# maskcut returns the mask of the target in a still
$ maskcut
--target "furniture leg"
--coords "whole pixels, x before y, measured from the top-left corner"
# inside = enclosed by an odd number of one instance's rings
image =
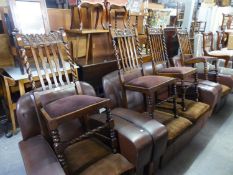
[[[154,95],[149,94],[151,95],[146,95],[147,109],[147,111],[150,117],[153,118],[154,118],[154,109],[153,98],[152,100],[153,96]]]
[[[198,101],[199,96],[198,89],[198,74],[196,70],[195,76],[194,74],[195,78],[194,82],[195,81],[194,83],[195,87],[196,101],[197,103]]]
[[[177,118],[177,104],[176,100],[177,96],[176,84],[174,84],[173,87],[173,109],[174,117]]]
[[[181,100],[183,101],[181,101],[182,109],[184,112],[186,110],[185,101],[185,86],[184,81],[182,78],[181,83],[182,96]]]
[[[12,101],[10,90],[10,85],[8,81],[8,78],[6,77],[4,77],[5,91],[7,100],[7,104],[9,109],[9,113],[12,124],[12,128],[13,134],[16,134],[16,124],[14,112],[14,105]]]
[[[87,38],[86,51],[86,64],[88,64],[89,52],[90,44],[90,40],[91,34],[87,34]]]

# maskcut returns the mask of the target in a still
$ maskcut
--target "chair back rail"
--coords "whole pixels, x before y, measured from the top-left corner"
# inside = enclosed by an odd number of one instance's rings
[[[20,53],[21,58],[24,59],[25,64],[27,73],[33,89],[36,89],[35,83],[33,77],[31,66],[28,60],[28,57],[32,57],[34,61],[36,70],[43,90],[51,89],[55,87],[63,86],[66,84],[71,84],[68,74],[68,69],[65,60],[66,57],[69,63],[74,83],[78,80],[78,76],[75,70],[74,63],[73,59],[71,57],[67,40],[65,32],[61,30],[57,32],[52,32],[48,34],[24,35],[17,33],[14,34],[16,39],[17,47],[19,47]],[[61,50],[65,49],[65,53]],[[63,78],[64,73],[65,82]],[[52,76],[52,81],[50,80]]]
[[[147,35],[149,43],[151,55],[152,55],[152,61],[154,65],[154,66],[158,64],[162,64],[166,66],[166,67],[170,67],[170,64],[168,58],[167,50],[166,46],[164,33],[162,29],[163,28],[157,28],[147,27]]]
[[[189,38],[189,34],[187,30],[177,29],[177,34],[178,40],[180,47],[180,49],[182,60],[181,60],[184,64],[185,59],[188,58],[193,57],[193,53],[191,43]]]
[[[113,42],[113,45],[115,56],[117,60],[118,66],[118,70],[120,70],[121,76],[121,81],[124,82],[124,78],[123,74],[127,73],[128,72],[132,72],[133,70],[140,69],[142,70],[142,62],[143,64],[142,56],[140,52],[139,42],[137,36],[137,32],[136,28],[131,29],[127,28],[121,29],[113,29],[111,28],[110,30]]]
[[[207,32],[209,33],[203,33],[203,48],[204,54],[206,54],[210,51],[213,51],[214,50],[213,45],[213,33],[211,32]]]

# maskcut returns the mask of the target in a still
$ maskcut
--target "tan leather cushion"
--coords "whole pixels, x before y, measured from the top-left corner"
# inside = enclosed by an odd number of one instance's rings
[[[183,133],[188,127],[192,125],[192,124],[188,119],[181,117],[177,117],[179,118],[175,118],[170,122],[166,125],[166,127],[168,131],[168,140],[169,142],[173,140]]]
[[[145,88],[151,88],[165,84],[168,82],[169,82],[174,79],[173,78],[161,76],[143,76],[136,78],[132,80],[125,84],[127,84],[128,85],[140,87]]]
[[[105,146],[105,145],[94,139],[87,139],[80,142],[74,144],[70,146],[66,149],[64,153],[66,161],[68,164],[68,168],[72,175],[73,174],[78,174],[92,164],[98,161],[111,153],[111,150]]]
[[[120,175],[129,172],[133,171],[134,167],[128,160],[121,155],[119,154],[111,154],[100,160],[94,164],[89,167],[81,173],[79,174],[82,175]]]
[[[204,114],[209,110],[209,105],[206,104],[201,102],[196,102],[191,100],[187,100],[186,98],[185,103],[186,107],[186,111],[183,111],[181,105],[182,104],[177,104],[177,114],[182,117],[186,118],[193,122],[195,122],[197,120]],[[172,107],[173,109],[173,104],[171,103],[165,102],[159,106],[159,110],[160,110],[172,113],[171,112]],[[177,99],[177,102],[181,102],[181,99]],[[166,110],[169,109],[170,109],[170,111]]]
[[[222,94],[220,95],[224,96],[230,93],[231,91],[231,90],[228,86],[221,84],[222,90]]]

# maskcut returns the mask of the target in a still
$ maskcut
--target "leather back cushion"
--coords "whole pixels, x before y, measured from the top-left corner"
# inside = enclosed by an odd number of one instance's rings
[[[122,95],[122,91],[118,74],[118,71],[113,71],[115,72],[112,72],[103,77],[102,81],[103,85],[104,93],[105,93],[105,97],[111,99],[112,104],[112,108],[117,107],[121,107],[123,106]],[[140,93],[135,92],[131,91],[127,91],[127,95],[128,107],[132,109],[132,108],[138,111],[141,111],[143,107],[144,109],[143,95]],[[138,74],[138,72],[135,72],[136,75],[131,74],[130,77],[134,77],[136,78]],[[131,79],[128,77],[127,77],[127,78]]]

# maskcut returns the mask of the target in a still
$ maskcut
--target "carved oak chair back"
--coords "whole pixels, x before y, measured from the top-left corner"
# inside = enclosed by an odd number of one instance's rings
[[[141,64],[143,63],[142,59],[142,55],[140,53],[139,42],[137,36],[137,31],[134,27],[134,29],[124,28],[126,29],[111,29],[111,35],[113,40],[113,44],[115,55],[117,59],[118,67],[119,70],[123,70],[121,71],[122,77],[121,75],[121,81],[124,82],[124,77],[123,75],[127,73],[127,72],[131,72],[135,70],[141,69],[142,70]]]
[[[178,40],[180,47],[181,56],[182,60],[180,61],[184,62],[185,60],[185,59],[193,57],[193,53],[191,43],[189,38],[189,34],[187,30],[181,30],[183,29],[178,30],[177,28],[177,34]]]
[[[43,90],[49,90],[60,87],[60,86],[69,85],[73,84],[68,75],[68,70],[70,69],[72,74],[73,82],[77,82],[78,78],[77,72],[75,69],[75,65],[70,53],[69,46],[65,32],[61,31],[57,32],[52,32],[48,34],[25,35],[19,34],[15,34],[16,43],[19,50],[21,59],[23,59],[26,67],[26,71],[32,84],[32,89],[36,89],[36,85],[35,81],[33,77],[34,76],[32,70],[31,66],[28,60],[30,56],[34,60],[34,64],[36,69],[36,73],[38,76]],[[77,87],[80,87],[79,83],[76,83]],[[77,89],[81,92],[81,87]],[[67,58],[68,62],[66,60]]]
[[[213,43],[214,45],[213,41],[214,41],[213,37],[213,33],[211,32],[207,33],[203,33],[203,48],[204,54],[206,54],[210,51],[213,51],[214,50],[214,46]]]
[[[162,29],[163,28],[153,28],[147,27],[147,35],[150,47],[150,51],[152,56],[152,60],[154,67],[154,71],[155,69],[157,64],[163,65],[164,68],[169,67],[170,67],[170,64],[168,59],[167,50],[165,42],[165,38],[164,33]]]
[[[227,47],[228,39],[228,34],[223,31],[217,31],[217,50],[221,50],[223,48]]]
[[[233,16],[229,14],[223,14],[222,25],[221,26],[221,30],[229,29],[233,29],[233,25],[232,20],[233,20]]]

